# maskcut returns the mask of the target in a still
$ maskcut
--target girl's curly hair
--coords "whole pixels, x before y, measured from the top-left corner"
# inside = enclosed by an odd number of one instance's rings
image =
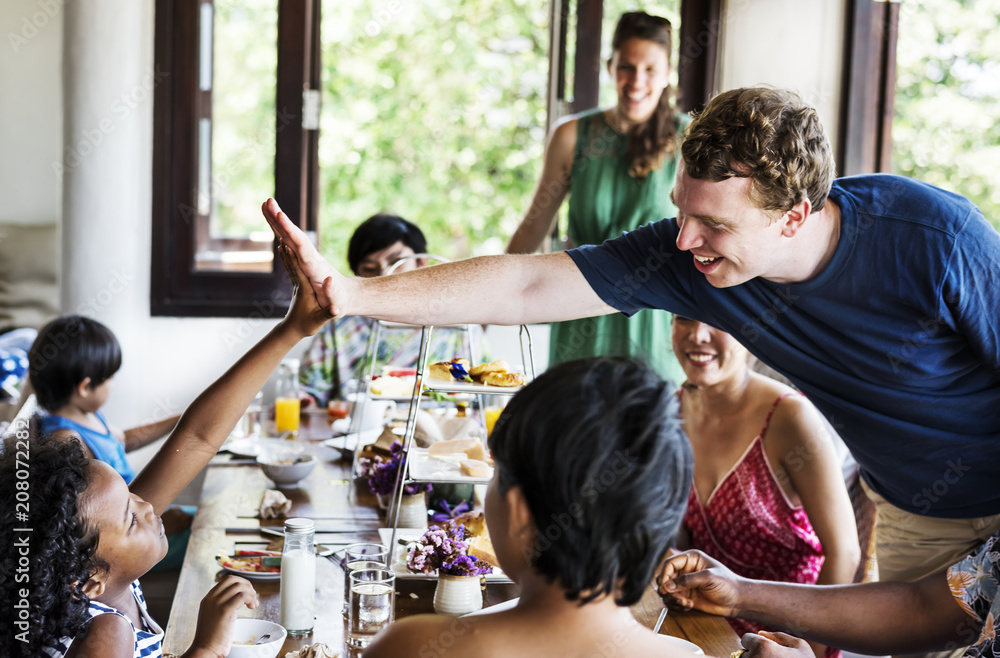
[[[49,437],[30,439],[27,430],[6,437],[0,447],[0,589],[0,606],[6,611],[15,613],[0,635],[0,656],[41,656],[44,648],[58,646],[60,639],[82,635],[91,617],[88,613],[89,599],[81,589],[91,575],[108,566],[94,557],[99,535],[80,516],[81,496],[89,487],[90,473],[87,459],[77,441],[62,441]],[[22,616],[20,607],[26,592],[28,606]],[[30,527],[30,532],[17,530]]]

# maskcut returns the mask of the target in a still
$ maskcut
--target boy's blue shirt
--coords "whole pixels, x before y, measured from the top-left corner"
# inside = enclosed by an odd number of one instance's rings
[[[128,464],[123,444],[113,435],[103,414],[97,410],[96,415],[104,426],[106,431],[102,433],[83,426],[67,418],[49,413],[41,418],[40,430],[44,435],[59,429],[69,429],[79,434],[96,459],[105,462],[114,468],[129,485],[135,477],[137,472]]]

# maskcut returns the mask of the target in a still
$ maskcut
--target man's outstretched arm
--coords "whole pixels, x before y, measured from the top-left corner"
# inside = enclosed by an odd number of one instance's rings
[[[359,315],[382,320],[431,325],[456,324],[494,324],[507,325],[564,320],[608,314],[616,311],[596,295],[568,254],[485,256],[383,277],[365,278],[344,277],[337,272],[315,248],[304,233],[269,199],[262,207],[263,214],[279,239],[297,254],[302,271],[309,279],[321,304],[335,315]]]

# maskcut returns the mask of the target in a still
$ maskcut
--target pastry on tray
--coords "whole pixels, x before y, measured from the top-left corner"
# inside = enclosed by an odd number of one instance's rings
[[[468,554],[483,560],[495,567],[500,567],[493,548],[483,512],[468,512],[457,516],[454,520],[456,524],[464,525],[471,535],[468,541]]]
[[[432,456],[459,453],[464,453],[468,450],[481,445],[481,439],[474,437],[466,437],[436,442],[428,448],[428,455]]]
[[[476,459],[467,459],[460,460],[460,468],[463,475],[475,478],[488,478],[492,476],[494,470],[486,462]]]
[[[510,372],[488,372],[482,376],[482,383],[486,385],[502,387],[515,387],[524,385],[525,381],[525,377],[522,373]]]
[[[448,381],[465,381],[468,376],[469,361],[463,358],[456,358],[449,361],[444,361],[431,364],[428,367],[428,376],[433,379]]]
[[[452,360],[435,363],[428,366],[429,378],[447,381],[456,381],[502,387],[517,387],[525,384],[525,376],[521,373],[511,372],[509,364],[503,360],[497,360],[475,366],[470,368],[468,360],[457,358]]]
[[[469,369],[469,373],[472,377],[477,378],[484,374],[492,372],[505,372],[510,370],[509,364],[504,360],[501,359],[475,366]]]

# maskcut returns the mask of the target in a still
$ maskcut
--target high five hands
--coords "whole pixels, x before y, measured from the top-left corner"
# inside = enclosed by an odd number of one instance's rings
[[[344,279],[318,251],[303,231],[283,212],[273,198],[269,198],[262,206],[262,213],[280,242],[294,254],[299,270],[308,280],[320,304],[332,317],[342,315],[340,302],[346,293],[343,285]]]

